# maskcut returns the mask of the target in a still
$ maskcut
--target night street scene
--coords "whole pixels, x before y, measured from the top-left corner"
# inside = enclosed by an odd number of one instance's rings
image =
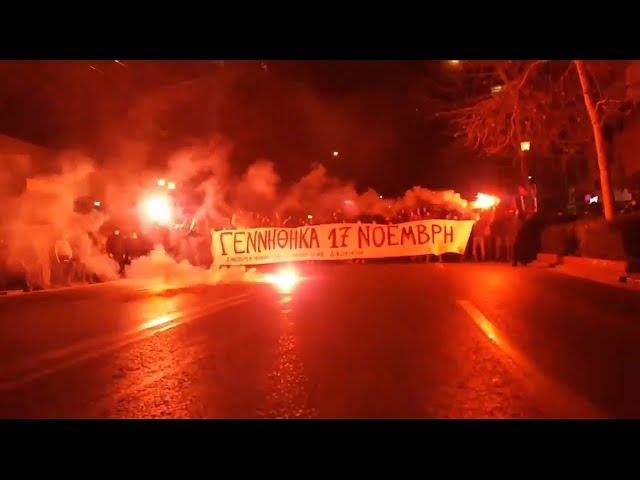
[[[0,419],[561,419],[640,418],[640,60],[413,60],[409,61],[285,60],[101,60],[0,60]]]

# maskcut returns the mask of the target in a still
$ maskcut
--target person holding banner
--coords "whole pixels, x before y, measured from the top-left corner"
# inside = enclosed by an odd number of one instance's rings
[[[357,260],[361,261],[399,257],[413,257],[425,255],[436,255],[442,260],[442,255],[446,253],[462,254],[465,250],[473,224],[472,220],[437,219],[439,220],[421,220],[396,224],[376,223],[350,223],[305,225],[295,228],[278,227],[264,228],[248,228],[231,230],[213,231],[211,246],[215,265],[250,265],[299,261],[315,261],[319,260],[336,261]]]

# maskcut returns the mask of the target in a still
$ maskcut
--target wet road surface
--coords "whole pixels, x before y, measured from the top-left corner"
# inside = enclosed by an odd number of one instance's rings
[[[305,277],[291,293],[282,293],[269,284],[248,283],[171,289],[116,283],[0,298],[0,418],[529,418],[640,417],[640,293],[532,268],[515,268],[499,264],[344,264],[299,267]]]

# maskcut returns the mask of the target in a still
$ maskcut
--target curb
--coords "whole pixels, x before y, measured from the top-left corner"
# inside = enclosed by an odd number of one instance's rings
[[[619,277],[619,281],[622,283],[629,283],[636,284],[640,285],[640,278],[633,277],[628,275],[624,275]]]
[[[537,256],[537,260],[554,265],[560,264],[602,268],[620,273],[621,275],[626,274],[626,261],[610,260],[585,257],[569,256],[560,257],[558,254],[539,253]]]
[[[24,295],[32,295],[49,294],[57,292],[62,292],[70,290],[78,290],[110,284],[116,284],[121,280],[112,280],[98,283],[82,284],[83,283],[74,284],[67,286],[60,286],[27,291],[21,289],[15,290],[0,290],[0,298],[2,297]]]
[[[592,268],[601,273],[605,271],[620,283],[640,284],[640,279],[636,276],[627,273],[627,261],[622,261],[572,256],[566,256],[562,257],[556,254],[538,253],[536,260],[550,268],[561,266],[569,268],[573,267]]]

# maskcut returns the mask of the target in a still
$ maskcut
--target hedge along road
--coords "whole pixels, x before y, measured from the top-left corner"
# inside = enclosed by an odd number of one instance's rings
[[[632,272],[640,272],[640,212],[619,215],[610,223],[601,218],[586,218],[547,226],[542,230],[541,241],[541,248],[544,253],[552,253],[562,255],[577,255],[585,257],[625,261],[628,265],[628,269]]]

